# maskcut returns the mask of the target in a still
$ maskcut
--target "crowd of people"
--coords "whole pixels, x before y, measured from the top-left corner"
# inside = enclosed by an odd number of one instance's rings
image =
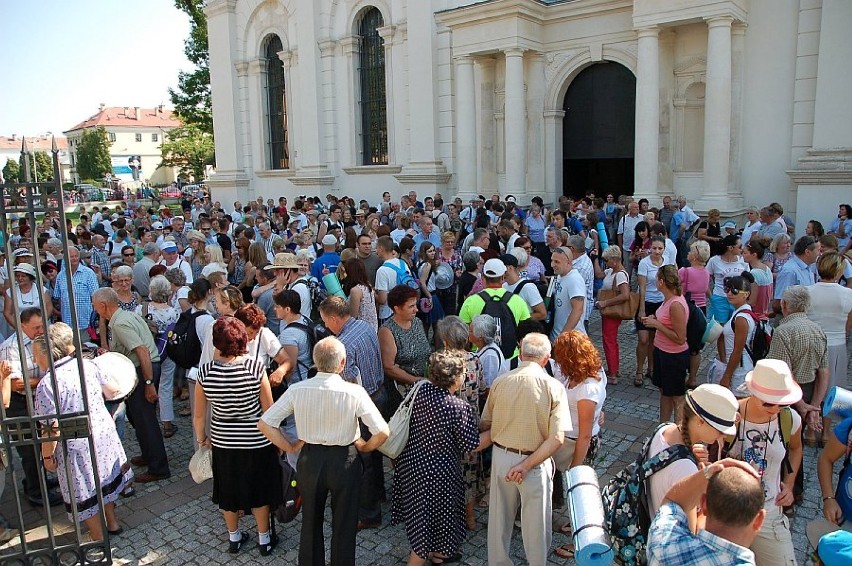
[[[96,456],[108,532],[121,533],[114,502],[133,495],[133,483],[158,482],[172,475],[165,446],[181,425],[177,416],[190,417],[195,447],[213,448],[212,500],[223,513],[231,553],[239,553],[251,537],[239,526],[244,512],[255,517],[260,555],[269,556],[279,543],[270,514],[282,501],[280,453],[295,468],[303,501],[301,534],[299,564],[325,564],[323,513],[331,493],[331,563],[354,564],[357,531],[383,525],[381,501],[391,500],[391,521],[405,525],[412,565],[459,561],[466,531],[477,528],[475,508],[488,507],[488,564],[512,564],[508,547],[518,516],[527,560],[542,565],[552,553],[571,559],[574,544],[553,546],[551,525],[564,504],[563,473],[578,465],[594,465],[605,415],[607,392],[621,380],[619,332],[637,333],[635,386],[657,388],[660,426],[649,441],[649,457],[681,445],[687,455],[648,480],[648,506],[655,519],[648,534],[648,560],[696,564],[717,552],[716,563],[795,564],[789,521],[803,494],[802,445],[826,446],[829,464],[819,464],[826,519],[840,526],[844,519],[833,504],[831,465],[850,441],[849,424],[821,418],[821,404],[831,386],[848,387],[847,336],[852,324],[852,207],[843,203],[829,230],[813,219],[799,238],[780,204],[748,208],[744,226],[712,209],[701,219],[682,198],[664,197],[658,209],[628,197],[560,198],[550,210],[539,196],[520,204],[513,195],[446,200],[439,193],[421,200],[413,190],[396,200],[386,191],[378,203],[328,196],[269,199],[226,207],[205,197],[183,200],[180,211],[148,209],[135,199],[116,210],[94,207],[60,230],[58,217],[47,214],[36,227],[12,220],[13,278],[2,272],[3,321],[0,370],[7,416],[50,415],[87,408],[98,423],[90,456],[88,443],[42,442],[40,454],[19,445],[25,497],[34,505],[62,505],[87,525],[94,540],[104,538],[96,504],[92,504],[93,468],[79,463]],[[74,357],[73,325],[97,355],[115,351],[130,360],[139,380],[133,391],[120,397],[113,377],[86,360],[83,380]],[[392,495],[388,496],[381,447],[390,434],[389,422],[404,399],[412,399],[408,443],[394,461]],[[688,325],[695,308],[722,328],[717,340],[705,345],[688,340]],[[141,453],[128,459],[122,447],[126,419],[133,425]],[[755,353],[755,335],[775,329],[767,352]],[[705,375],[699,375],[703,348],[716,349]],[[42,483],[36,457],[59,479]],[[45,417],[40,435],[56,435],[56,423]],[[600,324],[600,346],[588,336],[591,324]],[[25,348],[19,349],[15,326],[22,330]]]

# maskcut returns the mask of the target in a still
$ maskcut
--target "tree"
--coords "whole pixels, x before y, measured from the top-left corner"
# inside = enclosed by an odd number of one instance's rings
[[[209,57],[206,16],[203,12],[204,0],[175,0],[175,7],[189,15],[191,26],[190,36],[185,40],[185,55],[197,67],[193,72],[179,72],[177,89],[169,89],[170,99],[177,115],[184,124],[195,126],[203,132],[212,135],[213,131],[212,106],[210,86]]]
[[[85,130],[77,147],[77,174],[82,179],[90,178],[101,179],[112,170],[110,152],[110,144],[106,130],[102,125],[94,129]]]
[[[6,163],[2,170],[3,179],[7,183],[12,183],[19,182],[20,165],[19,165],[18,161],[8,158]]]
[[[32,182],[48,182],[53,180],[53,167],[52,158],[44,151],[37,151],[28,155],[30,173]],[[20,182],[24,182],[23,173],[23,162],[19,159],[18,164],[18,177]]]
[[[186,124],[169,130],[161,147],[162,157],[161,167],[166,166],[179,167],[181,176],[192,175],[196,182],[205,178],[206,166],[213,164],[214,156],[214,147],[213,136],[196,125]]]

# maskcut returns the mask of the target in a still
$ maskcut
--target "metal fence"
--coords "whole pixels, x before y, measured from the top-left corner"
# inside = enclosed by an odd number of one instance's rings
[[[19,306],[14,291],[10,293],[15,324],[15,334],[8,346],[17,350],[23,375],[23,391],[10,393],[24,397],[15,399],[22,411],[9,411],[0,404],[0,430],[2,446],[7,454],[12,481],[6,487],[13,492],[13,516],[5,509],[11,527],[20,530],[20,535],[0,548],[0,561],[3,565],[56,564],[112,564],[106,520],[103,514],[104,502],[97,467],[84,374],[82,338],[79,334],[75,307],[73,278],[67,244],[62,251],[61,268],[65,275],[71,307],[71,320],[67,322],[74,332],[75,353],[69,363],[76,363],[82,392],[82,412],[61,412],[55,362],[47,335],[50,322],[43,316],[42,330],[48,342],[47,352],[48,366],[43,379],[51,380],[54,413],[35,416],[34,407],[36,387],[29,379],[38,377],[30,363],[33,337],[25,334],[21,323]],[[53,144],[54,183],[30,183],[29,152],[24,141],[22,156],[24,183],[2,185],[5,198],[0,198],[0,229],[3,235],[6,258],[5,266],[13,288],[15,259],[13,252],[10,226],[13,216],[25,220],[35,233],[39,215],[59,213],[59,235],[63,242],[69,242],[65,219],[64,198],[59,169],[58,150]],[[63,460],[56,470],[64,470],[66,485],[73,486],[68,446],[69,441],[86,440],[92,468],[102,531],[105,537],[103,541],[92,541],[84,531],[73,495],[68,511],[64,506],[50,507],[48,481],[50,477],[41,458],[42,444],[56,441],[64,449],[56,451],[56,457]],[[19,489],[22,474],[10,462],[21,455],[34,456],[43,503],[42,519],[33,524],[26,524],[24,508],[29,503]],[[38,240],[33,232],[31,242],[36,277],[33,285],[38,291],[45,285],[38,265],[39,251]],[[57,519],[67,512],[71,515],[72,532],[57,533]],[[39,291],[37,305],[44,311],[44,295]]]

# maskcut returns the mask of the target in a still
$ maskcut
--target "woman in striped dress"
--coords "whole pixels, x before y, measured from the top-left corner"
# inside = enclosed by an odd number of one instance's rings
[[[257,522],[258,544],[261,556],[268,556],[277,544],[277,536],[270,528],[270,510],[282,500],[282,487],[276,448],[258,431],[257,424],[262,413],[272,405],[271,390],[264,366],[251,356],[246,356],[247,334],[244,323],[233,317],[221,317],[213,326],[214,359],[200,367],[195,390],[195,410],[193,423],[198,444],[202,446],[212,446],[213,490],[212,500],[222,510],[229,533],[229,553],[236,554],[250,537],[239,529],[239,512],[250,508]],[[212,413],[210,436],[206,434],[206,416],[209,404]]]

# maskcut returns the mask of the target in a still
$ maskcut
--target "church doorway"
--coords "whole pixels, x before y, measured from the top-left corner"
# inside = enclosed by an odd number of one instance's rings
[[[591,65],[579,73],[570,84],[564,97],[563,142],[563,194],[571,197],[582,196],[590,191],[602,198],[607,193],[632,195],[634,190],[634,155],[636,78],[630,70],[618,63],[606,62]]]

